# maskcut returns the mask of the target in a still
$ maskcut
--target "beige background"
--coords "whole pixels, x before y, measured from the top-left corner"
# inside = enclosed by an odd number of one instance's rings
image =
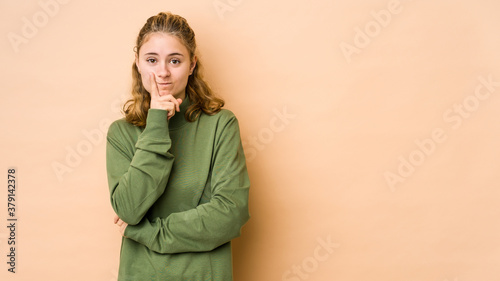
[[[128,94],[135,36],[148,17],[164,10],[185,16],[195,31],[208,80],[239,118],[251,179],[251,221],[244,227],[242,237],[234,240],[234,274],[237,281],[273,280],[470,281],[500,280],[499,171],[500,159],[500,51],[500,2],[492,0],[434,1],[415,0],[291,1],[200,0],[196,1],[82,1],[74,0],[0,1],[1,28],[1,152],[0,165],[4,180],[0,190],[0,280],[117,280],[120,235],[113,224],[106,179],[104,134],[110,121],[120,118],[119,107]],[[17,207],[17,274],[7,273],[7,167],[18,168]]]

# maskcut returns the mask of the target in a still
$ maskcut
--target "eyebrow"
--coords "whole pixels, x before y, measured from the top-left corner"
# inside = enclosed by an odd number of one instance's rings
[[[184,56],[183,54],[179,53],[172,53],[167,56]],[[159,54],[154,52],[150,52],[143,55],[146,55],[144,56],[151,55],[159,56]]]

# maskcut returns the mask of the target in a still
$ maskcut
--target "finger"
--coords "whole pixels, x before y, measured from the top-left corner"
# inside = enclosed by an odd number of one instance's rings
[[[175,100],[178,102],[177,111],[180,112],[180,104],[182,104],[183,100],[179,98]]]
[[[118,215],[115,215],[113,221],[115,225],[119,219]]]
[[[180,112],[180,104],[182,101],[181,99],[177,99],[172,96],[170,101],[174,104],[174,106],[173,110],[174,110],[178,112]]]
[[[121,226],[120,231],[121,235],[125,237],[124,232],[125,234],[125,229],[127,228],[128,224],[125,223]]]
[[[165,101],[167,101],[173,104],[173,107],[170,109],[168,110],[176,111],[180,112],[180,108],[178,99],[175,98],[171,95],[169,95],[165,97]]]
[[[174,106],[171,106],[173,107],[167,109],[167,120],[168,120],[174,116],[175,114]]]
[[[151,88],[151,93],[150,93],[152,98],[156,98],[160,97],[159,92],[156,81],[155,75],[154,73],[150,73],[149,76],[149,80]]]

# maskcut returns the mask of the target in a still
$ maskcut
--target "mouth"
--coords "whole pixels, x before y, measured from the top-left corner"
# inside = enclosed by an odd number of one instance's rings
[[[172,86],[172,83],[156,83],[158,86],[158,88],[165,88],[170,87],[171,84]]]

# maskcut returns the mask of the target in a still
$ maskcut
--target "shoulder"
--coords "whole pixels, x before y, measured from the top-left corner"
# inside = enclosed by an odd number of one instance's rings
[[[220,111],[215,114],[211,115],[210,115],[203,113],[200,115],[200,119],[204,119],[204,121],[217,122],[223,122],[231,120],[236,118],[235,114],[231,111],[227,109],[221,109]]]
[[[210,115],[203,113],[199,116],[200,120],[199,120],[201,127],[211,131],[217,136],[221,137],[219,136],[230,134],[239,134],[240,128],[239,130],[239,125],[238,120],[235,114],[230,110],[226,109],[222,109],[214,115]]]
[[[216,126],[220,128],[220,127],[224,127],[232,123],[238,124],[238,121],[236,116],[231,110],[225,109],[221,109],[220,111],[215,114],[211,115],[210,115],[203,113],[200,116],[200,122],[207,124],[211,124]]]
[[[132,124],[128,124],[124,118],[122,118],[117,120],[116,120],[111,123],[108,129],[108,134],[107,132],[108,137],[113,136],[114,136],[127,127]]]
[[[237,121],[237,119],[234,113],[231,111],[227,109],[222,109],[215,115],[218,115],[219,120],[223,122],[236,121]]]
[[[142,129],[126,121],[124,117],[113,122],[112,122],[108,129],[107,136],[109,140],[109,138],[120,139],[126,136],[137,134],[137,132],[141,130]]]

